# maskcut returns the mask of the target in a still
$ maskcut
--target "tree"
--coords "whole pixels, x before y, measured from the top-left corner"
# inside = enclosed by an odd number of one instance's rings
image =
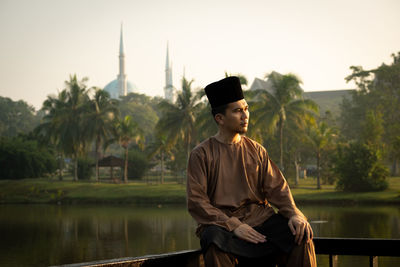
[[[182,79],[182,91],[178,93],[177,101],[173,104],[166,101],[162,101],[159,106],[163,114],[156,126],[156,131],[160,134],[165,134],[167,143],[169,146],[174,145],[178,142],[184,142],[186,149],[186,158],[188,159],[191,150],[191,146],[195,141],[196,134],[195,129],[195,119],[200,106],[198,95],[193,94],[191,87],[193,80],[189,81],[184,77]]]
[[[37,141],[21,135],[21,136],[9,138],[10,137],[0,137],[0,179],[13,179],[34,178],[43,177],[44,175],[53,173],[56,168],[56,163],[53,150],[51,148],[39,145]]]
[[[371,147],[360,142],[355,142],[348,145],[342,145],[338,146],[335,171],[338,176],[337,188],[346,191],[354,192],[377,191],[381,191],[387,188],[388,186],[386,179],[389,173],[386,167],[380,161],[379,153]]]
[[[40,116],[36,113],[34,108],[26,103],[26,102],[21,100],[17,101],[14,101],[9,98],[0,97],[0,136],[13,137],[19,134],[28,134],[32,130],[39,124],[40,120]]]
[[[106,141],[112,138],[112,136],[115,131],[115,121],[118,115],[117,101],[110,98],[109,93],[103,90],[98,88],[94,88],[95,92],[94,98],[90,100],[88,112],[85,117],[84,130],[90,139],[94,139],[95,143],[95,153],[96,175],[96,181],[99,181],[99,171],[98,160],[99,150],[102,145],[104,149],[107,143]]]
[[[123,119],[119,120],[116,126],[117,131],[116,132],[119,143],[124,149],[125,151],[124,178],[124,182],[127,183],[128,181],[128,149],[130,144],[135,141],[135,142],[139,142],[142,138],[142,133],[138,126],[132,119],[132,117],[127,115]]]
[[[151,139],[153,134],[155,130],[155,126],[158,122],[159,116],[156,109],[157,106],[160,101],[157,99],[151,98],[148,96],[141,94],[131,93],[126,96],[122,97],[119,102],[119,108],[120,114],[122,118],[128,115],[134,114],[131,119],[136,122],[140,127],[143,132],[143,134],[146,139],[146,143]]]
[[[41,144],[50,144],[55,147],[58,154],[58,160],[59,180],[63,180],[62,174],[62,170],[64,166],[63,161],[64,156],[63,143],[61,137],[61,127],[57,122],[60,116],[60,112],[63,112],[67,96],[66,90],[61,91],[57,97],[53,96],[48,96],[46,100],[43,103],[41,110],[44,114],[41,124],[37,126],[34,130],[34,132],[38,138]]]
[[[89,108],[89,99],[86,86],[87,78],[83,78],[80,82],[74,74],[69,80],[65,82],[66,87],[63,91],[59,93],[58,97],[49,97],[44,103],[42,109],[45,113],[42,125],[40,125],[38,131],[47,136],[48,140],[52,140],[57,147],[62,151],[64,155],[73,157],[74,162],[74,180],[78,181],[78,157],[83,154],[90,139],[84,130],[85,116]]]
[[[301,82],[300,78],[292,74],[281,75],[275,72],[265,77],[271,79],[273,87],[272,92],[266,90],[260,89],[256,91],[253,104],[253,115],[254,131],[265,131],[271,134],[272,133],[278,132],[280,148],[280,168],[284,168],[283,154],[284,152],[284,130],[287,123],[289,121],[294,124],[302,124],[305,119],[314,117],[318,109],[317,104],[311,100],[301,98],[303,91],[300,86]]]
[[[166,136],[165,134],[157,134],[155,135],[155,139],[150,145],[149,150],[149,154],[148,158],[152,158],[156,155],[158,154],[160,159],[161,176],[161,180],[160,183],[162,184],[164,183],[165,163],[165,158],[172,148],[172,146],[167,143]]]
[[[323,152],[325,147],[327,147],[332,141],[335,135],[334,131],[325,123],[323,122],[319,122],[313,127],[309,128],[308,137],[310,143],[315,153],[317,161],[317,189],[321,189],[320,177],[321,165],[321,155]]]
[[[358,87],[357,91],[353,93],[351,103],[350,108],[343,107],[342,113],[342,117],[343,132],[346,133],[348,129],[357,129],[350,137],[354,140],[361,131],[366,127],[361,123],[367,119],[369,111],[375,114],[381,113],[383,129],[382,140],[388,150],[389,159],[393,161],[392,175],[395,175],[396,163],[398,159],[398,154],[394,147],[397,136],[400,136],[400,113],[397,111],[400,110],[400,51],[396,54],[392,54],[393,61],[390,65],[384,64],[374,69],[369,70],[365,70],[360,66],[351,66],[352,74],[346,77],[346,81],[354,81]]]

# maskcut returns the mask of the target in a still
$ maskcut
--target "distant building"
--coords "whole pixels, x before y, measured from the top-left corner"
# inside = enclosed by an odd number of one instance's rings
[[[336,90],[316,91],[304,92],[302,96],[306,99],[311,99],[319,105],[320,109],[320,114],[323,115],[326,111],[330,111],[334,116],[339,116],[340,112],[340,105],[344,98],[351,99],[351,95],[354,90],[352,89],[345,90]],[[272,94],[274,90],[273,84],[270,78],[263,80],[259,78],[255,78],[251,85],[249,90],[255,90],[259,89],[266,90]],[[274,75],[281,76],[283,75],[279,73],[274,71],[270,74]]]
[[[122,96],[126,96],[129,93],[138,91],[135,85],[127,80],[127,76],[125,73],[125,56],[123,42],[123,33],[122,24],[121,26],[120,38],[119,61],[119,74],[117,75],[117,79],[114,80],[108,83],[104,88],[104,90],[108,92],[110,94],[111,98],[117,99]]]
[[[273,84],[270,78],[269,77],[266,81],[256,77],[251,85],[249,90],[255,90],[262,89],[272,93],[273,91]],[[273,71],[272,71],[270,75],[275,75],[279,77],[283,75],[277,72]]]
[[[174,86],[173,88],[172,69],[172,65],[169,58],[169,47],[167,42],[166,62],[165,71],[165,80],[164,95],[165,99],[172,103],[175,101],[175,96],[176,94]]]

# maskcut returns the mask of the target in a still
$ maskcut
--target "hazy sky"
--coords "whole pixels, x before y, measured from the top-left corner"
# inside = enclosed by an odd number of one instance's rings
[[[203,87],[209,83],[224,77],[224,72],[245,74],[250,84],[255,77],[263,78],[265,74],[274,70],[283,73],[293,72],[302,78],[304,91],[329,90],[353,88],[353,84],[346,84],[344,78],[350,74],[349,66],[354,65],[372,68],[391,61],[390,54],[400,52],[400,0],[337,0],[333,1],[315,0],[242,0],[203,0],[199,1],[177,0],[0,0],[0,96],[24,100],[38,108],[49,94],[55,94],[62,89],[70,74],[77,74],[78,78],[89,77],[88,85],[102,87],[117,77],[120,26],[123,21],[126,59],[126,72],[128,79],[138,87],[140,93],[163,96],[164,74],[167,41],[169,41],[170,57],[172,61],[174,85],[179,88],[184,68],[187,78],[195,80],[194,87]]]

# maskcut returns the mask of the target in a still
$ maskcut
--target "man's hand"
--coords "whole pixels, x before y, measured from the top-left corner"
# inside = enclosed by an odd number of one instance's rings
[[[304,237],[307,242],[313,238],[313,233],[312,229],[310,225],[304,217],[297,215],[293,215],[289,220],[288,225],[294,236],[295,234],[295,244],[296,242],[299,246],[300,245]]]
[[[262,243],[267,241],[265,236],[255,230],[250,226],[247,224],[242,224],[233,231],[236,236],[248,242],[256,244],[258,243]]]

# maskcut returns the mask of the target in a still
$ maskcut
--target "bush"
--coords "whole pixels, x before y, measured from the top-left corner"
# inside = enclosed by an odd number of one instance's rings
[[[374,150],[373,148],[361,143],[353,143],[346,146],[339,146],[336,161],[336,165],[334,169],[335,172],[338,176],[337,188],[344,191],[356,192],[377,191],[385,190],[388,186],[386,179],[389,173],[387,168],[380,162],[378,151]]]
[[[128,155],[128,178],[131,179],[141,179],[145,173],[150,167],[150,164],[144,152],[141,151],[137,148],[133,148],[129,150]]]
[[[20,136],[19,137],[9,138],[0,138],[0,179],[13,179],[36,178],[41,177],[47,174],[55,172],[56,168],[57,168],[56,159],[52,150],[45,147],[40,147],[37,141],[33,140],[28,140],[26,137]]]
[[[82,157],[78,158],[78,166],[77,171],[78,179],[81,180],[89,180],[93,174],[94,173],[93,164],[94,164],[93,160],[90,159],[85,157]]]

